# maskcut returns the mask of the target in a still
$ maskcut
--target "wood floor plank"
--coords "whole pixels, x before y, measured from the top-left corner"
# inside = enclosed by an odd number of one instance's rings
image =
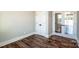
[[[35,35],[30,36],[23,39],[15,42],[1,47],[2,48],[78,48],[78,45],[76,40],[74,39],[67,38],[59,36],[53,35],[52,37],[51,35],[49,39],[40,35],[35,34]]]
[[[30,46],[29,46],[23,42],[21,41],[16,41],[18,42],[14,42],[21,48],[30,48]]]

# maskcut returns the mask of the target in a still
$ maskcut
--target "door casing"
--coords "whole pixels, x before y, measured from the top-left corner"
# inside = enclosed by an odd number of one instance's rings
[[[69,11],[74,13],[74,26],[73,31],[74,29],[74,34],[72,35],[65,34],[57,33],[55,31],[55,13],[60,13],[64,14],[64,12],[70,12],[68,11],[56,11],[52,12],[52,18],[53,16],[52,21],[53,21],[52,24],[53,27],[52,28],[53,30],[52,31],[53,33],[51,34],[61,36],[69,38],[77,39],[77,34],[76,36],[77,32],[77,12],[75,11]]]

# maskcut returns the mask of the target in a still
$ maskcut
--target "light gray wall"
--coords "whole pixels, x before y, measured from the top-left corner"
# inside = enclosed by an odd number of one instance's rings
[[[35,31],[35,12],[31,11],[2,11],[4,12],[0,12],[0,42],[9,40],[10,39],[14,38],[19,37],[26,34],[31,33]]]
[[[77,11],[77,37],[79,41],[79,11]]]
[[[52,11],[49,11],[48,14],[48,35],[51,35],[52,33],[52,19],[53,21],[52,15]]]

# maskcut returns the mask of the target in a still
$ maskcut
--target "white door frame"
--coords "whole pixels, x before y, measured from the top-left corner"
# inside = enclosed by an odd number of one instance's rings
[[[53,18],[52,19],[53,23],[52,21],[53,25],[52,23],[53,28],[52,26],[53,32],[52,34],[55,35],[57,35],[70,38],[77,39],[77,34],[76,36],[77,32],[77,12],[74,12],[75,16],[74,19],[75,20],[74,23],[74,34],[72,35],[68,35],[57,33],[55,31],[55,13],[63,13],[68,11],[56,11],[52,12],[52,16]],[[72,12],[73,12],[73,11],[72,10]]]

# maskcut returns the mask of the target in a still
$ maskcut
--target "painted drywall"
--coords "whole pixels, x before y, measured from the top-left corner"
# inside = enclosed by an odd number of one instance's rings
[[[51,35],[52,33],[52,21],[53,19],[52,15],[52,11],[49,11],[48,14],[48,35]]]
[[[77,38],[79,41],[79,11],[77,11]]]
[[[11,39],[22,36],[26,34],[27,34],[31,33],[35,31],[35,12],[31,11],[0,11],[0,42],[6,41],[10,39]]]

